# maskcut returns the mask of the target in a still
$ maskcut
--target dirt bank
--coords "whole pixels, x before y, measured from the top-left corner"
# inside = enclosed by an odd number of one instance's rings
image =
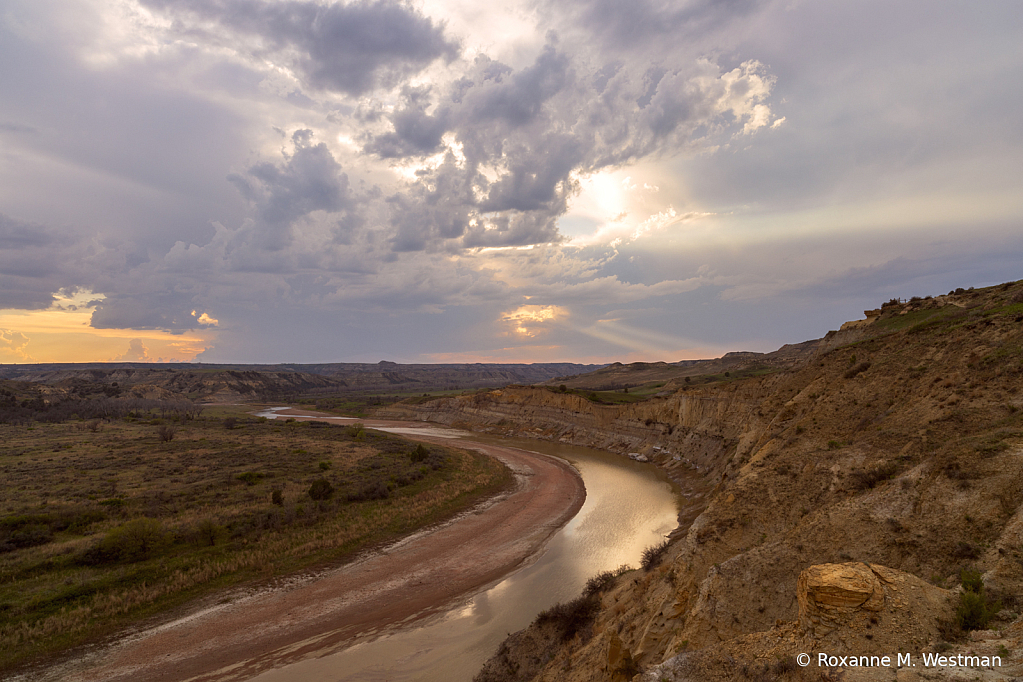
[[[249,678],[266,669],[339,648],[361,634],[436,613],[457,598],[490,583],[518,567],[541,548],[548,538],[581,508],[586,493],[577,471],[560,460],[511,448],[462,441],[459,446],[481,451],[506,463],[516,474],[516,489],[447,522],[365,556],[352,563],[316,574],[281,580],[279,585],[232,594],[230,604],[211,600],[185,616],[124,638],[119,642],[46,671],[40,679],[115,680],[149,681],[166,680],[229,680]],[[401,428],[403,435],[429,442],[452,442],[421,423],[364,421],[367,426]]]

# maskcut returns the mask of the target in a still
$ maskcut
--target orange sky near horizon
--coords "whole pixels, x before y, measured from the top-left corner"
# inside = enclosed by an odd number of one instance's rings
[[[158,330],[116,329],[97,329],[90,326],[93,309],[85,304],[98,297],[88,292],[73,295],[55,294],[55,301],[50,308],[42,310],[0,309],[0,364],[110,362],[114,361],[149,362],[189,362],[210,345],[215,337],[215,329],[203,329],[176,334]]]

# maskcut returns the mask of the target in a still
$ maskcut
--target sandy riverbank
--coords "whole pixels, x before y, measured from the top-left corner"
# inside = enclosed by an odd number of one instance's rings
[[[579,473],[561,460],[502,446],[463,442],[458,446],[475,449],[502,460],[516,473],[516,489],[446,522],[335,569],[279,581],[281,585],[244,592],[234,591],[228,604],[211,598],[184,617],[130,635],[83,658],[52,668],[40,679],[127,680],[138,682],[165,680],[243,680],[267,669],[343,647],[360,635],[442,611],[449,604],[512,571],[537,552],[551,535],[578,512],[586,496]],[[401,430],[402,434],[422,441],[453,444],[446,434],[430,435],[431,428],[420,423],[361,420],[367,426]]]

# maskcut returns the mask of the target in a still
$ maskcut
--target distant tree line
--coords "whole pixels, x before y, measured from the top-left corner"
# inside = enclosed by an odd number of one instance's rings
[[[111,419],[156,414],[163,418],[173,417],[182,420],[196,419],[205,408],[185,398],[161,400],[136,397],[100,397],[92,396],[84,398],[72,397],[57,401],[45,401],[41,395],[19,400],[13,392],[0,388],[0,423],[61,422],[72,420]]]

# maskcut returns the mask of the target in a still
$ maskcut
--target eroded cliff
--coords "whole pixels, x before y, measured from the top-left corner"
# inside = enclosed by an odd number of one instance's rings
[[[600,600],[586,626],[563,641],[544,637],[542,622],[511,639],[479,678],[489,680],[627,680],[643,670],[651,680],[695,679],[691,663],[719,652],[737,664],[703,679],[737,679],[763,673],[762,679],[798,678],[811,670],[777,665],[784,650],[757,645],[749,637],[782,637],[800,621],[797,581],[810,566],[856,562],[882,566],[938,588],[957,589],[962,568],[979,567],[989,595],[1001,597],[1006,629],[1018,608],[1023,580],[1023,395],[1023,284],[1012,284],[884,307],[879,315],[825,339],[817,356],[801,367],[760,377],[686,390],[630,406],[606,406],[544,388],[514,388],[396,408],[387,416],[422,419],[476,429],[558,440],[645,456],[680,479],[699,475],[712,489],[704,512],[677,533],[660,562],[622,576],[596,596]],[[835,639],[858,654],[872,654],[899,638],[904,650],[925,651],[943,638],[955,640],[954,626],[938,627],[936,613],[909,610],[899,622],[881,620],[861,636]]]

